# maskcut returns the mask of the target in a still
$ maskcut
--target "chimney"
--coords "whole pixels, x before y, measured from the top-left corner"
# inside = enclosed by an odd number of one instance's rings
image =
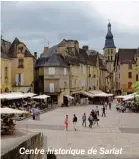
[[[81,48],[84,49],[86,51],[89,49],[88,45],[85,45]]]
[[[34,52],[34,56],[37,60],[37,52]]]
[[[44,53],[48,52],[48,47],[44,47]]]

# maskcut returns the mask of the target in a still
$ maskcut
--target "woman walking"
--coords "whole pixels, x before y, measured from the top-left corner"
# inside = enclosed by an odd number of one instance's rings
[[[68,115],[66,115],[65,124],[66,131],[68,131],[68,124],[69,126],[68,121]]]

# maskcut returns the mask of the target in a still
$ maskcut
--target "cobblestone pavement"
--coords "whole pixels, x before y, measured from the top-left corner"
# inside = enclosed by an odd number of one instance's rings
[[[21,129],[27,129],[34,132],[43,132],[44,136],[47,136],[47,141],[48,147],[53,147],[57,149],[61,148],[66,149],[72,148],[73,149],[83,149],[87,152],[88,149],[93,148],[98,150],[103,147],[108,149],[117,148],[123,148],[122,155],[102,155],[98,153],[95,155],[91,155],[91,156],[86,153],[85,156],[79,156],[85,158],[112,158],[114,157],[119,158],[123,157],[128,158],[135,158],[139,159],[139,114],[133,113],[122,113],[116,112],[115,105],[113,104],[112,110],[106,110],[107,116],[105,117],[99,117],[100,121],[99,122],[99,126],[94,125],[92,129],[85,127],[87,128],[81,126],[81,117],[84,112],[88,116],[91,110],[97,106],[93,105],[77,107],[59,108],[55,110],[41,115],[41,121],[33,121],[32,119],[28,119],[23,121],[18,122],[17,126]],[[77,115],[78,119],[77,127],[77,131],[73,130],[72,118],[74,113]],[[69,131],[64,131],[64,120],[67,113],[69,116]],[[99,107],[101,115],[101,110],[102,106]],[[63,156],[62,159],[67,158]],[[75,158],[78,158],[78,154]],[[88,126],[88,120],[87,123]]]

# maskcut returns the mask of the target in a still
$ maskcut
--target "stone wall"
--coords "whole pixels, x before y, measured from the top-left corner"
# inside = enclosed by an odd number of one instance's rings
[[[30,154],[32,155],[27,154],[23,155],[25,154],[20,154],[19,151],[21,147],[24,147],[26,149],[33,149],[37,148],[38,149],[42,149],[43,147],[43,134],[39,133],[34,135],[28,136],[26,136],[28,137],[23,140],[25,141],[23,141],[18,145],[14,147],[10,150],[9,150],[3,154],[1,155],[1,159],[42,159],[42,155],[38,154],[39,155]]]

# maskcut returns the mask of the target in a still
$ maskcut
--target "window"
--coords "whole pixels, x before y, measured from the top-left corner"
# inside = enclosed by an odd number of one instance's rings
[[[108,48],[108,53],[110,53],[109,49]]]
[[[67,88],[67,82],[64,82],[64,88]]]
[[[55,68],[53,67],[49,67],[48,69],[49,75],[54,75],[55,73]]]
[[[112,57],[111,55],[111,59],[112,61]]]
[[[8,77],[8,67],[5,67],[5,78],[7,81]]]
[[[136,73],[136,81],[139,81],[138,76]]]
[[[128,64],[128,69],[132,69],[132,64]]]
[[[72,88],[74,88],[74,79],[72,79]]]
[[[19,85],[24,85],[24,74],[16,74],[16,83],[17,87]]]
[[[64,75],[67,75],[67,70],[68,69],[64,68]]]
[[[24,59],[20,59],[22,58],[18,59],[18,68],[24,68]]]
[[[128,82],[128,88],[129,90],[132,86],[132,82]]]
[[[128,72],[128,78],[132,78],[132,72]]]
[[[113,49],[111,49],[111,53],[113,53]]]
[[[23,47],[18,47],[18,52],[21,53],[23,52]]]
[[[119,75],[119,80],[120,78],[120,73]]]
[[[50,92],[53,93],[54,91],[54,83],[50,83],[49,87],[50,85]]]
[[[109,61],[109,57],[108,55],[108,59]]]
[[[87,72],[86,71],[84,64],[83,67],[83,73]]]

